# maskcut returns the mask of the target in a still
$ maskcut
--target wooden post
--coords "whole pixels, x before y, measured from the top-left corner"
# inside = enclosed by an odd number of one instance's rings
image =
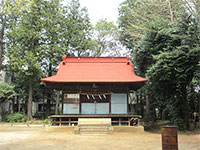
[[[69,118],[69,126],[71,126],[71,118]]]
[[[59,121],[59,126],[61,126],[61,124],[62,118],[60,116]]]
[[[131,119],[128,119],[128,126],[130,126]]]
[[[58,115],[58,109],[60,98],[60,91],[57,91],[56,106],[55,109],[55,115]]]
[[[127,114],[131,113],[129,111],[129,94],[131,93],[127,92]]]
[[[121,126],[121,118],[119,118],[119,126]]]
[[[111,94],[109,97],[109,114],[111,114]]]
[[[178,150],[178,140],[177,131],[177,127],[164,127],[160,130],[162,130],[162,150]]]

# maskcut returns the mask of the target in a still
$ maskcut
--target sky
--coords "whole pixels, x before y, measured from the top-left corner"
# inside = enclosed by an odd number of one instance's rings
[[[120,4],[121,3],[126,0],[79,0],[81,5],[81,7],[86,7],[88,10],[89,16],[91,20],[91,23],[95,25],[98,20],[102,19],[107,18],[108,21],[113,21],[111,22],[116,23],[118,18],[118,8]],[[66,3],[70,2],[72,0],[65,0]]]

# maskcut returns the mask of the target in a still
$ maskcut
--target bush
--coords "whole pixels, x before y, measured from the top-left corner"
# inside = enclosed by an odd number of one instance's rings
[[[183,119],[178,118],[174,120],[174,125],[177,126],[180,131],[186,130],[185,124]]]
[[[15,114],[10,114],[5,116],[4,119],[6,122],[26,122],[27,120],[27,116],[23,114],[17,113],[13,113]]]
[[[45,119],[44,122],[46,124],[50,124],[51,122],[51,120],[49,119]]]

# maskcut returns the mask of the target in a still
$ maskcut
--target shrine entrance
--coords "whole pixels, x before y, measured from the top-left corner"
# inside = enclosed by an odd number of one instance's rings
[[[82,109],[81,110],[81,114],[109,114],[109,103],[82,103],[81,105]]]
[[[110,110],[110,94],[81,94],[81,114],[109,114]]]

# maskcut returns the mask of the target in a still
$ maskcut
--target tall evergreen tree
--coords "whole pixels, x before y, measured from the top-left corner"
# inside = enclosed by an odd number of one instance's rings
[[[182,17],[172,24],[165,28],[158,29],[153,31],[148,31],[145,37],[139,45],[137,49],[135,55],[137,64],[142,72],[147,75],[150,80],[149,84],[151,91],[154,94],[150,95],[154,98],[154,103],[158,103],[161,102],[166,106],[164,107],[168,107],[170,111],[171,120],[182,129],[184,128],[189,129],[189,111],[188,102],[187,89],[193,78],[195,73],[198,69],[198,64],[200,60],[200,43],[198,23],[197,20],[186,13],[184,13]],[[155,29],[155,26],[152,26],[152,29]],[[157,94],[158,90],[161,95]],[[162,102],[166,101],[167,103]]]
[[[64,10],[61,4],[60,0],[52,0],[48,1],[44,1],[43,10],[42,15],[44,24],[41,35],[42,37],[42,41],[43,41],[41,54],[43,58],[42,63],[43,71],[46,75],[51,76],[52,76],[54,72],[56,72],[57,67],[63,56],[63,55],[67,53],[67,51],[65,45],[65,38],[63,28],[64,24],[65,26],[64,14]],[[51,109],[51,102],[53,98],[53,94],[54,92],[50,88],[46,91],[47,95],[47,96],[46,117],[50,115]]]
[[[65,23],[63,26],[63,31],[65,34],[65,42],[67,50],[70,55],[83,56],[87,56],[89,55],[89,51],[91,48],[92,43],[91,36],[92,32],[91,31],[92,27],[88,14],[87,9],[80,6],[79,0],[72,0],[69,4],[65,9],[66,16],[65,17]]]
[[[9,29],[9,25],[10,27],[13,23],[13,21],[15,22],[20,16],[21,12],[26,8],[27,4],[28,2],[29,4],[29,0],[22,1],[20,0],[0,0],[0,72],[2,68],[3,57],[5,53],[5,49],[6,33]]]
[[[42,60],[42,58],[40,54],[41,50],[41,31],[44,24],[41,16],[42,12],[42,2],[39,0],[35,0],[30,2],[30,4],[28,8],[23,12],[23,17],[22,17],[17,21],[19,21],[15,28],[14,28],[8,33],[8,37],[10,41],[10,42],[7,48],[8,48],[8,55],[10,60],[10,64],[13,71],[17,72],[18,78],[22,79],[20,80],[25,80],[28,85],[29,90],[28,91],[27,110],[27,114],[29,119],[32,119],[32,107],[33,91],[36,81],[38,81],[41,76],[41,68],[40,63]]]

